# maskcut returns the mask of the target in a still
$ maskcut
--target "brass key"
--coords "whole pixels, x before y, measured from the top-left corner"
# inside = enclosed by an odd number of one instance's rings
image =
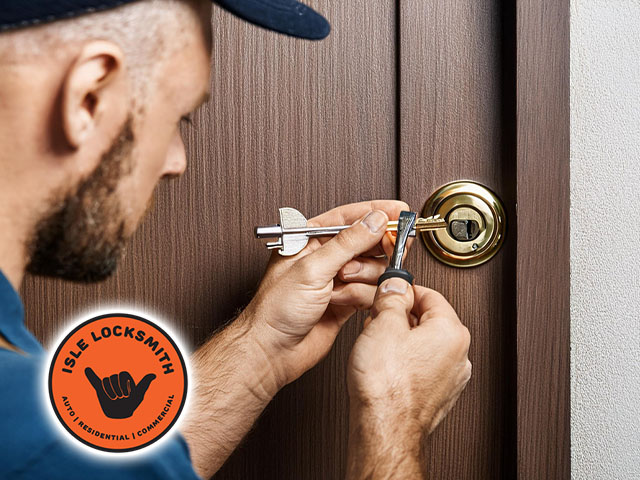
[[[419,232],[433,230],[443,229],[448,227],[447,221],[439,216],[441,215],[437,215],[424,218],[417,218],[413,228],[409,235],[411,236],[415,236],[417,231]],[[396,232],[397,230],[398,221],[390,221],[388,224],[387,231]]]

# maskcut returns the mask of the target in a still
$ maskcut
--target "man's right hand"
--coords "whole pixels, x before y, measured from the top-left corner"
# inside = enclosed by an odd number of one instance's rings
[[[348,383],[350,402],[349,478],[385,478],[385,471],[393,472],[394,478],[413,478],[421,473],[418,458],[422,433],[431,433],[452,407],[471,377],[471,364],[468,358],[470,335],[449,303],[439,293],[421,286],[412,287],[404,280],[393,278],[382,283],[376,295],[370,316],[351,353],[348,370]]]

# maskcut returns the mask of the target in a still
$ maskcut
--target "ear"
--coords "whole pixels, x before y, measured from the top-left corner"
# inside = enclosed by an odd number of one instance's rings
[[[66,139],[71,146],[76,149],[95,135],[111,136],[125,120],[129,103],[127,74],[124,70],[122,50],[116,45],[106,41],[92,41],[84,46],[65,75],[62,90],[62,125]]]

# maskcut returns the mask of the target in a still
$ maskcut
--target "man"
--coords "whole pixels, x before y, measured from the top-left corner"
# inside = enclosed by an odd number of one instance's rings
[[[140,222],[158,179],[179,176],[187,166],[178,122],[207,98],[211,42],[210,3],[203,0],[155,0],[123,1],[66,0],[3,1],[0,21],[0,87],[0,303],[1,421],[0,478],[207,478],[217,471],[279,389],[312,367],[328,353],[340,329],[358,308],[372,310],[354,347],[348,365],[350,416],[348,478],[419,478],[420,436],[430,433],[452,407],[470,377],[469,334],[445,299],[435,292],[394,277],[376,288],[376,282],[386,265],[379,255],[381,245],[389,253],[390,244],[383,237],[387,221],[408,206],[398,201],[376,201],[343,206],[310,220],[311,225],[354,224],[333,239],[313,240],[298,256],[283,258],[274,254],[254,300],[231,324],[196,351],[191,360],[193,390],[189,408],[181,422],[181,430],[152,452],[127,460],[97,458],[80,453],[49,423],[39,378],[46,362],[43,348],[24,327],[22,307],[17,292],[26,271],[78,281],[98,281],[112,274],[124,245]],[[329,33],[327,21],[311,10],[290,0],[238,0],[225,6],[252,22],[292,35],[319,39]]]

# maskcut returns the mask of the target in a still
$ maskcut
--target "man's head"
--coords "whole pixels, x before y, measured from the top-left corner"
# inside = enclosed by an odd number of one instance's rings
[[[180,175],[187,165],[179,127],[180,119],[197,107],[206,96],[209,81],[210,31],[210,1],[142,0],[107,11],[0,34],[0,169],[0,215],[20,237],[31,272],[79,280],[99,280],[113,272],[126,239],[131,236],[144,213],[157,183],[162,178]]]

